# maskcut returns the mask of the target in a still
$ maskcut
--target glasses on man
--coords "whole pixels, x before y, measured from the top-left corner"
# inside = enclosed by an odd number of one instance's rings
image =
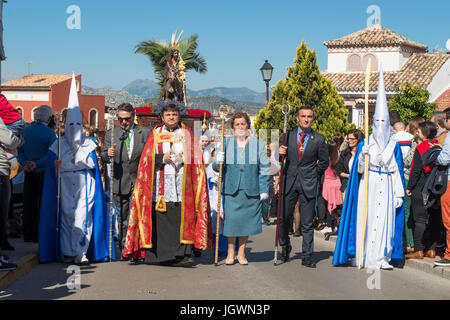
[[[128,117],[124,118],[118,117],[118,121],[120,122],[127,121],[125,122],[130,122],[131,121],[131,117]]]

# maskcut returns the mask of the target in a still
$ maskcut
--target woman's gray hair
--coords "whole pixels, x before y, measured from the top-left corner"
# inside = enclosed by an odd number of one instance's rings
[[[52,115],[52,109],[50,106],[46,105],[42,105],[34,109],[34,120],[36,121],[40,121],[45,122],[49,120]]]

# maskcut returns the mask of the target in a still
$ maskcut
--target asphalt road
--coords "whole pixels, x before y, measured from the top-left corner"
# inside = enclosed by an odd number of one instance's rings
[[[318,268],[312,269],[301,266],[299,251],[301,247],[301,238],[292,238],[293,248],[293,258],[290,262],[273,266],[275,226],[265,226],[262,234],[250,238],[247,255],[249,266],[234,265],[226,267],[223,257],[218,266],[213,265],[213,251],[205,252],[193,268],[179,268],[154,265],[133,265],[127,262],[100,263],[81,267],[79,278],[67,273],[69,265],[55,263],[36,266],[28,273],[0,292],[0,300],[15,299],[69,299],[74,300],[101,299],[140,300],[144,299],[173,300],[250,300],[334,299],[450,299],[450,281],[412,268],[395,269],[392,271],[382,270],[377,273],[370,273],[365,269],[359,270],[353,267],[334,267],[331,262],[335,243],[325,241],[319,236],[315,236],[315,258]],[[76,284],[75,278],[79,280],[80,289],[69,289],[66,283]]]

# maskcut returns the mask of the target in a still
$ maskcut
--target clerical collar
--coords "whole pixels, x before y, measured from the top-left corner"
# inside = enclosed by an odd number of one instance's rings
[[[177,130],[178,128],[179,130],[179,128],[178,124],[177,127],[171,130],[165,125],[164,125],[163,129],[164,129],[169,132],[173,132]]]

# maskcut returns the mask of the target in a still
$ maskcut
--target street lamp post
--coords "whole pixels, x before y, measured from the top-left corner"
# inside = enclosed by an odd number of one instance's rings
[[[264,82],[265,80],[266,86],[266,103],[270,102],[269,101],[269,83],[272,77],[273,68],[271,64],[267,61],[269,60],[265,60],[265,62],[261,68],[260,69]]]

